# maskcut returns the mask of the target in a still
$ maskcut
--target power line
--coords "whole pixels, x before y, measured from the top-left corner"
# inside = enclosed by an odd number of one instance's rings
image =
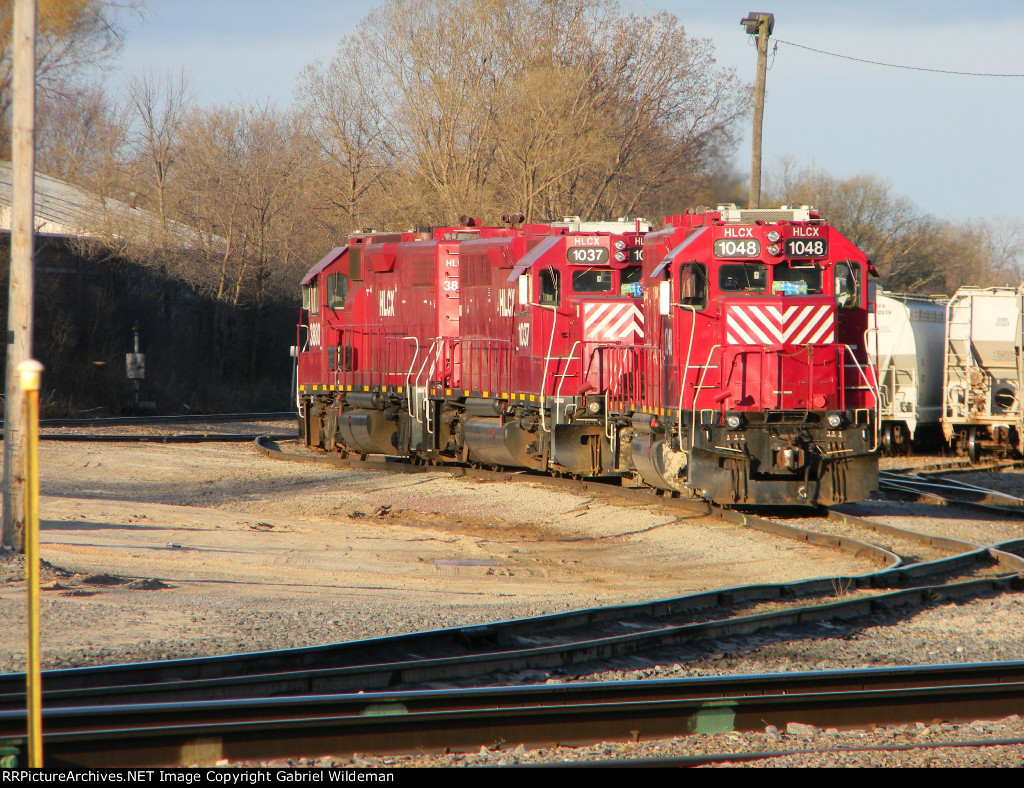
[[[903,65],[865,59],[822,50],[776,38],[776,43],[780,43],[820,54],[858,62],[892,68],[950,75],[981,77],[1024,78],[1024,74],[994,73],[971,72],[939,69]]]

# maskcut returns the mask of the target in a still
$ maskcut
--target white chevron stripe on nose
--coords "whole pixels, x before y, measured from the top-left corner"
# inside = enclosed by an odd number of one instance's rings
[[[644,339],[644,318],[641,310],[636,304],[621,302],[585,302],[583,306],[584,330],[584,340],[589,341],[615,341],[632,340],[634,336]]]
[[[726,313],[726,343],[748,345],[765,344],[769,345],[786,344],[796,345],[833,343],[835,338],[835,314],[831,304],[816,304],[794,305],[785,307],[745,304],[729,306]]]

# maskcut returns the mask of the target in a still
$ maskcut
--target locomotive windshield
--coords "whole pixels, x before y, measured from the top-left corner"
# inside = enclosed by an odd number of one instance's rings
[[[580,293],[600,293],[611,292],[613,281],[613,271],[609,269],[589,269],[582,271],[576,271],[572,273],[573,291]]]
[[[762,263],[745,263],[743,264],[722,264],[719,270],[719,287],[722,292],[764,292],[767,287],[767,266]]]
[[[629,265],[621,269],[621,277],[620,281],[622,285],[637,283],[641,282],[642,276],[642,265]]]
[[[773,275],[772,294],[797,295],[816,294],[822,292],[822,270],[816,266],[806,266],[794,267],[787,263],[781,263],[774,266]]]

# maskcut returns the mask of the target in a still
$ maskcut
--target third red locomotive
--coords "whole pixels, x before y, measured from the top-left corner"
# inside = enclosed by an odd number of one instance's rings
[[[866,256],[809,208],[747,211],[725,206],[668,218],[660,231],[639,220],[526,224],[513,216],[501,226],[483,227],[473,220],[423,233],[357,233],[313,267],[304,279],[298,367],[298,400],[306,444],[332,451],[403,456],[424,462],[523,468],[583,477],[618,477],[625,486],[645,485],[728,505],[827,504],[864,498],[877,484],[878,386],[865,349],[870,293],[864,281],[872,270]]]

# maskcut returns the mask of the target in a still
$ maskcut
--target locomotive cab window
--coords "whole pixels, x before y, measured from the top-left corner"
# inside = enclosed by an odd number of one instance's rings
[[[326,284],[327,286],[327,305],[329,309],[336,310],[343,309],[349,288],[349,278],[344,274],[338,273],[328,275]]]
[[[609,269],[589,269],[582,271],[574,271],[572,275],[573,291],[579,293],[602,293],[611,292],[613,280],[613,271]]]
[[[642,276],[642,265],[628,265],[621,269],[620,278],[621,284],[632,284],[641,282]]]
[[[704,265],[693,263],[688,263],[680,266],[678,270],[678,287],[679,303],[684,306],[690,306],[702,311],[706,308],[708,302],[707,271]]]
[[[856,263],[844,261],[836,263],[833,270],[834,276],[834,293],[837,304],[840,308],[848,309],[858,307],[860,300],[860,266]]]
[[[319,305],[318,298],[318,285],[315,278],[310,284],[302,287],[302,296],[303,300],[302,307],[307,310],[312,314],[317,314]]]
[[[719,267],[719,287],[722,292],[765,292],[767,288],[767,265],[760,263],[747,263],[743,264],[724,264]]]
[[[619,289],[620,295],[632,297],[640,297],[644,294],[641,282],[642,276],[642,265],[628,265],[620,270],[620,285]]]
[[[560,305],[560,273],[552,268],[549,268],[541,271],[539,276],[541,293],[540,298],[540,304],[545,305],[552,305],[556,306]]]
[[[774,266],[773,275],[772,294],[797,295],[816,294],[822,292],[822,271],[817,265],[794,266],[787,263],[781,263]]]

